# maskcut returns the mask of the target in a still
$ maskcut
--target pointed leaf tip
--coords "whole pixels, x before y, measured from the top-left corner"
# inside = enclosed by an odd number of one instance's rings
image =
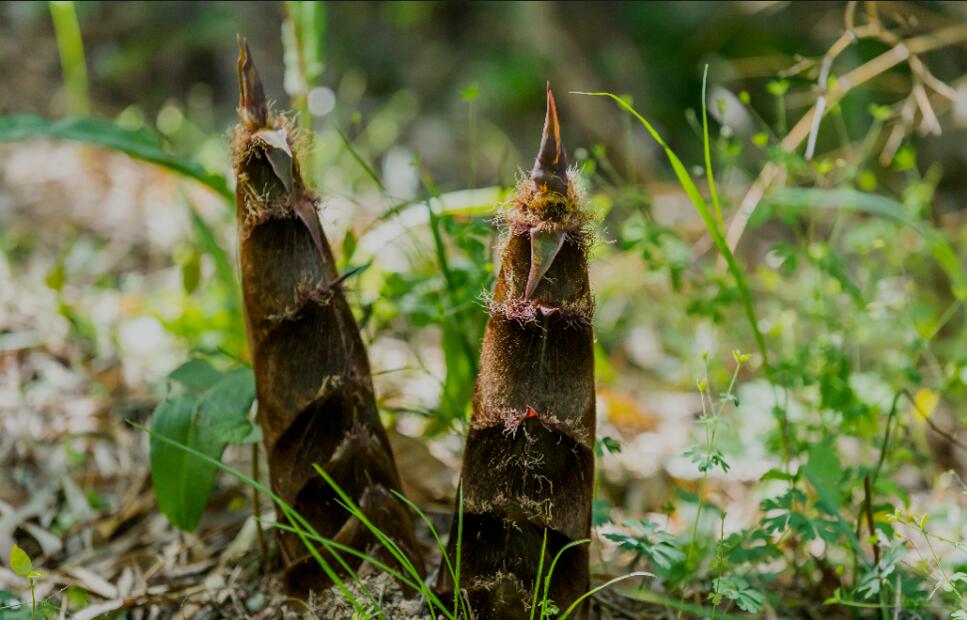
[[[245,38],[237,33],[237,41],[239,48],[239,54],[237,66],[240,90],[240,103],[239,113],[245,123],[250,126],[261,127],[267,126],[268,112],[267,100],[261,80],[252,60],[250,49]]]
[[[560,129],[555,99],[549,81],[547,81],[547,107],[545,123],[540,147],[532,173],[532,179],[540,192],[554,192],[566,196],[568,185],[567,173],[568,163],[566,153],[560,135]]]
[[[539,284],[550,268],[556,257],[563,247],[568,235],[564,232],[542,232],[535,228],[530,231],[531,245],[531,263],[527,282],[525,287],[524,300],[530,299]]]

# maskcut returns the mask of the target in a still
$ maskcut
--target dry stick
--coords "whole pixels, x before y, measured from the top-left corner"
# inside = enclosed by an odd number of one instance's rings
[[[889,165],[900,146],[904,138],[907,134],[915,119],[916,102],[912,96],[908,96],[904,99],[900,108],[899,121],[893,127],[881,153],[879,160],[882,166]]]
[[[928,87],[950,101],[954,101],[957,93],[949,86],[935,77],[929,70],[917,54],[912,53],[907,63],[911,69],[913,84],[911,92],[904,100],[900,112],[900,122],[895,124],[881,153],[879,161],[884,166],[889,166],[903,139],[913,128],[916,109],[920,108],[922,119],[920,130],[925,134],[930,132],[940,136],[941,130],[939,121],[924,87]],[[875,30],[873,37],[889,45],[897,45],[901,40],[898,36],[883,27],[875,11],[871,11],[871,25]]]
[[[825,114],[853,89],[884,73],[914,55],[918,55],[947,46],[967,41],[967,23],[952,26],[933,33],[910,38],[899,42],[892,48],[839,78],[835,87],[825,94],[822,111],[816,103],[798,122],[780,143],[780,148],[787,152],[793,152],[809,136],[815,116]],[[728,247],[734,252],[750,218],[766,191],[779,176],[783,167],[770,161],[747,192],[730,224],[727,236]],[[724,269],[724,261],[720,258],[719,266]]]
[[[240,40],[239,74],[241,93],[240,118],[233,140],[234,165],[237,179],[236,205],[242,290],[262,429],[272,490],[292,508],[279,514],[283,518],[294,512],[319,535],[358,551],[377,546],[376,559],[406,558],[422,572],[422,561],[409,510],[392,493],[402,488],[392,452],[378,413],[366,349],[341,285],[351,273],[339,275],[316,210],[318,199],[303,182],[293,129],[284,116],[270,113],[264,89],[244,41]],[[316,548],[307,547],[302,533],[279,532],[279,540],[288,591],[300,595],[329,586],[333,576]],[[377,538],[368,525],[349,514],[332,480],[385,536]],[[340,560],[340,566],[349,574],[361,561],[354,557],[352,566]],[[331,476],[324,481],[313,465]],[[382,543],[390,539],[397,548]]]

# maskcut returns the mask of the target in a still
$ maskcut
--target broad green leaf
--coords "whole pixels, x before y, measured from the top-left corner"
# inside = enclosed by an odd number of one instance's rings
[[[156,408],[152,422],[152,430],[158,434],[188,446],[217,460],[228,443],[251,443],[261,440],[261,429],[250,421],[248,415],[255,397],[254,376],[250,368],[239,368],[227,373],[221,373],[204,360],[195,358],[185,363],[169,375],[169,379],[183,386],[185,393],[169,397]],[[151,453],[152,478],[160,509],[177,528],[189,531],[196,529],[213,486],[216,468],[183,450],[152,438]]]
[[[154,487],[159,508],[174,526],[185,531],[192,531],[197,527],[213,486],[216,467],[210,463],[153,437],[150,443],[150,460]],[[174,396],[162,402],[156,409],[152,418],[152,432],[190,447],[215,460],[219,460],[226,445],[214,435],[210,426],[198,423],[199,396],[188,393]]]
[[[803,469],[806,477],[816,490],[820,502],[830,514],[836,514],[841,504],[841,493],[840,486],[843,475],[843,469],[833,444],[829,440],[812,446],[808,452],[808,460]]]
[[[254,374],[250,368],[239,368],[227,374],[204,394],[199,403],[198,423],[207,426],[215,438],[224,443],[252,443],[261,440],[261,429],[249,420],[248,414],[255,398],[255,387]]]
[[[636,556],[647,558],[660,568],[667,570],[674,564],[681,562],[686,559],[685,553],[681,551],[677,541],[672,535],[661,529],[657,523],[646,520],[627,520],[624,526],[633,532],[629,534],[621,532],[604,534],[605,538],[617,543],[620,548],[633,552]]]
[[[234,200],[234,194],[221,176],[207,172],[204,168],[192,160],[166,152],[152,135],[146,131],[127,129],[106,121],[89,118],[66,118],[52,123],[36,115],[25,114],[0,117],[0,142],[17,141],[43,137],[70,140],[91,144],[122,152],[136,159],[159,165],[177,173],[195,180],[207,186],[228,200]]]
[[[15,543],[10,551],[9,564],[10,568],[17,574],[25,578],[29,577],[32,572],[32,561],[26,552]]]
[[[181,384],[190,392],[202,392],[212,387],[223,377],[223,373],[214,368],[209,362],[198,358],[193,358],[180,366],[169,374],[169,380]]]

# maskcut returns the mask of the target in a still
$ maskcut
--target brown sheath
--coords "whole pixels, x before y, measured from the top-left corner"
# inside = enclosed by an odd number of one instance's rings
[[[419,570],[423,570],[409,510],[391,492],[401,488],[393,456],[378,414],[367,355],[357,325],[344,296],[331,251],[315,209],[319,199],[304,185],[293,149],[292,129],[283,117],[271,114],[257,73],[244,40],[240,39],[239,75],[241,92],[240,122],[235,131],[233,149],[237,186],[237,220],[243,296],[259,406],[259,418],[267,451],[272,489],[323,536],[386,560],[389,555],[362,524],[348,515],[333,491],[312,467],[318,463],[356,503],[374,524],[396,542]],[[329,585],[322,570],[296,534],[279,533],[288,590],[299,596]],[[349,566],[357,567],[361,561],[342,553]],[[339,571],[334,558],[323,552],[323,557]]]
[[[466,593],[476,617],[491,620],[528,619],[546,527],[545,575],[550,562],[566,544],[589,537],[593,488],[595,416],[593,337],[591,323],[593,304],[587,269],[588,217],[581,209],[567,170],[567,159],[561,142],[554,97],[548,87],[548,108],[542,143],[531,178],[522,183],[504,217],[509,229],[485,334],[462,472],[464,500],[460,587]],[[586,543],[564,551],[552,577],[549,598],[563,611],[589,588],[589,557]],[[453,596],[452,576],[442,571],[436,587],[445,596]],[[452,530],[447,554],[455,561],[456,529]],[[570,617],[584,619],[587,613],[585,604]]]

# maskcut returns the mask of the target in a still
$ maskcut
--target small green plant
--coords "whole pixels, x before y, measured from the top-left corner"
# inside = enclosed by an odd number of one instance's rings
[[[44,574],[38,571],[33,568],[32,560],[26,552],[15,543],[10,551],[9,564],[10,568],[18,575],[28,580],[31,593],[31,619],[36,620],[37,605],[35,587],[35,581]]]
[[[713,581],[712,590],[709,595],[709,600],[717,607],[724,597],[734,601],[739,608],[750,613],[756,613],[761,610],[765,599],[762,593],[752,588],[746,579],[736,576],[726,576],[717,578]]]
[[[626,520],[625,525],[631,533],[608,533],[603,535],[606,539],[616,542],[620,548],[632,552],[635,556],[636,563],[642,560],[648,560],[657,567],[667,570],[671,568],[673,564],[680,562],[685,559],[685,555],[681,550],[675,537],[660,528],[659,524],[648,520]]]
[[[738,402],[733,393],[740,370],[750,356],[735,349],[732,354],[735,366],[726,390],[716,399],[713,394],[708,371],[708,355],[703,353],[704,375],[697,383],[702,405],[702,414],[698,421],[704,432],[704,444],[689,449],[685,454],[695,464],[702,475],[698,492],[698,502],[686,559],[686,570],[694,570],[693,558],[698,540],[698,531],[705,502],[705,495],[710,472],[717,468],[724,473],[728,472],[730,467],[723,454],[716,444],[716,437],[720,426],[724,423],[723,415],[727,406],[734,405]]]
[[[254,444],[262,439],[261,429],[249,418],[256,392],[251,368],[243,367],[222,373],[204,359],[195,358],[178,367],[168,377],[168,394],[156,408],[152,417],[152,430],[157,434],[183,443],[217,460],[229,444]],[[214,484],[216,468],[190,454],[159,441],[153,437],[149,448],[153,484],[159,507],[173,525],[186,532],[196,529]]]

